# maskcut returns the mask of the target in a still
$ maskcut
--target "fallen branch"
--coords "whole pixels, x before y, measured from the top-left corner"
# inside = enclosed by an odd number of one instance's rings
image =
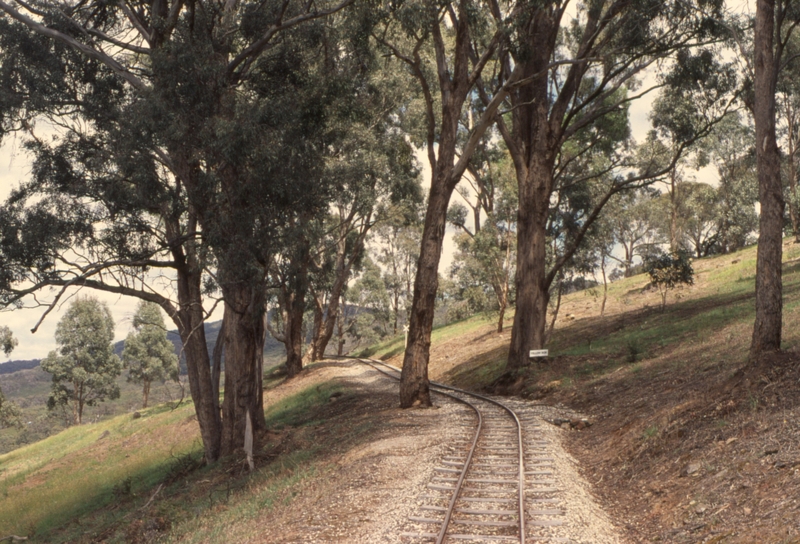
[[[7,540],[11,542],[15,542],[26,541],[28,540],[28,537],[21,537],[14,535],[8,535],[8,536],[1,538],[0,537],[0,542],[6,541]]]
[[[140,508],[140,512],[146,509],[152,502],[158,493],[159,493],[163,486],[163,484],[159,484],[159,485],[153,494],[147,502],[147,503]]]

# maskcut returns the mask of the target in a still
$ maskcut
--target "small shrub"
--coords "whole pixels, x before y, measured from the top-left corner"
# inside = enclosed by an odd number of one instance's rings
[[[132,485],[132,478],[129,476],[123,480],[119,483],[113,486],[112,491],[114,498],[118,501],[125,498],[129,497],[131,495]]]
[[[641,348],[638,341],[634,339],[627,342],[626,349],[627,347],[627,352],[626,361],[629,363],[635,363],[638,359],[641,352]]]
[[[447,307],[446,314],[446,323],[450,323],[463,320],[469,318],[472,314],[469,301],[467,300],[455,301]]]
[[[167,472],[166,478],[167,482],[173,482],[183,478],[202,466],[202,462],[200,459],[196,459],[190,452],[186,454],[175,457]]]
[[[649,257],[645,263],[645,269],[650,277],[652,285],[656,287],[661,295],[661,308],[663,312],[666,305],[667,292],[682,284],[688,285],[692,285],[694,272],[691,263],[690,257],[685,252],[680,252],[676,254],[662,254]]]
[[[655,438],[658,434],[659,430],[657,426],[653,425],[649,426],[643,433],[643,439],[647,440],[650,439]]]

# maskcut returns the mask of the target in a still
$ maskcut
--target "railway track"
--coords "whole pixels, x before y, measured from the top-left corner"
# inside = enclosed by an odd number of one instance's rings
[[[549,453],[549,444],[538,435],[539,418],[521,415],[507,405],[491,398],[431,382],[431,390],[468,406],[475,416],[465,426],[474,426],[472,437],[448,445],[449,452],[441,458],[424,494],[420,496],[417,513],[409,517],[406,529],[400,535],[402,542],[410,544],[434,542],[438,544],[462,542],[483,543],[516,542],[522,544],[538,542],[571,542],[570,538],[559,538],[557,529],[564,524],[565,513],[558,498],[559,488],[554,473],[554,460]],[[382,362],[368,359],[357,359],[398,380],[399,370]]]

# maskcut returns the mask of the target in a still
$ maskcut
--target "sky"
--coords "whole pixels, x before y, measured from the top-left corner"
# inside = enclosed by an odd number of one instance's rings
[[[0,325],[9,326],[20,343],[11,355],[10,359],[22,359],[43,358],[56,347],[54,336],[56,326],[70,300],[78,291],[73,289],[46,318],[34,335],[30,332],[44,312],[44,308],[15,310],[0,312]],[[0,201],[4,200],[15,186],[30,174],[30,161],[19,141],[12,134],[0,143]],[[139,299],[86,290],[81,294],[90,294],[107,303],[116,322],[115,341],[124,339],[130,330],[132,317]],[[650,127],[649,110],[656,95],[652,94],[633,102],[630,108],[630,119],[633,137],[638,141],[643,141]],[[453,237],[455,230],[453,226],[448,226],[445,236],[440,272],[445,274],[453,260],[454,246]],[[431,171],[424,150],[418,150],[417,157],[422,168],[422,185],[427,190],[430,186]],[[694,174],[695,180],[716,185],[717,177],[713,167],[707,167]],[[212,320],[221,319],[221,307],[212,315]],[[740,3],[739,9],[747,10],[751,8],[745,0]],[[645,86],[654,77],[651,73],[644,81]],[[456,193],[453,201],[461,200],[461,196]]]

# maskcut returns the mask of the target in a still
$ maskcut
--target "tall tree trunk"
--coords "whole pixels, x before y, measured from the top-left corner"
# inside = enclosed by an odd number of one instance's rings
[[[337,316],[337,355],[342,356],[345,343],[345,338],[344,323],[345,317],[343,308],[340,306]]]
[[[178,269],[177,279],[179,307],[177,313],[172,318],[177,327],[183,345],[187,366],[187,373],[190,391],[194,404],[203,443],[206,462],[213,463],[219,458],[221,451],[221,421],[218,406],[218,394],[215,398],[211,375],[211,366],[206,344],[202,303],[201,272],[191,254],[187,257],[179,256],[187,265]]]
[[[503,296],[499,303],[499,312],[497,327],[497,333],[499,334],[503,332],[504,328],[504,317],[507,305],[507,289],[504,289]]]
[[[219,410],[219,404],[220,382],[222,370],[222,360],[224,351],[226,334],[226,322],[223,314],[223,319],[218,334],[212,356],[212,386],[214,394],[215,406],[218,412]]]
[[[415,53],[416,61],[411,63],[412,70],[423,83],[426,105],[428,154],[432,172],[431,186],[422,237],[410,314],[408,340],[404,355],[400,392],[400,405],[404,408],[416,405],[431,406],[427,369],[438,279],[438,267],[443,245],[447,209],[451,195],[466,168],[468,161],[495,115],[507,92],[506,88],[496,94],[469,135],[456,162],[456,147],[459,143],[459,122],[464,104],[484,64],[482,60],[473,64],[470,60],[471,39],[469,26],[471,16],[466,2],[458,2],[454,11],[448,12],[455,37],[451,54],[447,53],[439,15],[431,19],[431,30],[436,58],[438,83],[441,94],[441,115],[439,124],[433,113],[434,104],[428,83],[419,64],[419,56]],[[486,51],[480,59],[488,59],[492,51]],[[515,70],[510,78],[516,80],[520,74]]]
[[[548,83],[548,66],[556,43],[562,10],[554,7],[533,10],[525,30],[528,40],[525,59],[514,59],[521,63],[522,78],[530,80],[511,94],[513,127],[510,133],[505,129],[501,130],[511,153],[517,179],[519,200],[517,230],[516,308],[507,363],[508,370],[516,369],[529,364],[529,350],[543,348],[545,342],[546,314],[549,297],[549,287],[546,270],[546,229],[549,206],[553,185],[553,170],[555,158],[552,149],[557,148],[559,136],[553,130],[560,127],[565,105],[559,104],[559,111],[554,111]],[[551,126],[550,115],[554,115],[558,123]]]
[[[322,343],[322,338],[325,332],[325,310],[323,307],[323,302],[320,294],[316,293],[312,292],[312,298],[314,305],[312,332],[310,361],[314,362],[324,358],[324,347],[320,353],[317,348]]]
[[[406,408],[416,405],[431,406],[428,375],[428,364],[436,295],[438,287],[438,267],[442,251],[447,207],[454,188],[453,184],[443,183],[434,179],[431,187],[422,238],[422,245],[415,279],[407,343],[405,351],[401,376],[400,399],[401,407]],[[440,165],[445,160],[440,156],[439,161]]]
[[[549,199],[541,194],[545,188],[541,180],[529,180],[525,188],[533,189],[520,194],[520,205],[518,214],[517,233],[518,238],[516,284],[516,308],[507,365],[509,369],[519,368],[528,364],[530,350],[542,349],[545,343],[546,313],[549,300],[549,286],[546,280],[546,229],[547,210]],[[551,172],[546,164],[541,168],[537,168],[540,174],[550,176]],[[533,169],[530,175],[535,175]]]
[[[608,288],[607,277],[605,272],[605,268],[606,258],[605,252],[603,252],[601,259],[601,272],[603,280],[603,298],[601,304],[600,315],[603,316],[607,301],[607,296]]]
[[[546,228],[550,201],[553,185],[553,172],[555,156],[550,150],[557,144],[548,119],[548,94],[546,68],[549,61],[547,53],[549,40],[554,40],[551,25],[558,24],[555,20],[544,17],[538,22],[542,25],[541,32],[534,34],[533,50],[538,52],[526,64],[523,77],[538,74],[536,78],[518,91],[517,101],[523,105],[514,118],[514,149],[518,150],[514,162],[518,185],[519,203],[517,222],[516,308],[507,363],[507,368],[512,369],[523,367],[529,363],[529,350],[543,349],[546,338],[546,314],[549,297],[549,286],[546,269]]]
[[[263,348],[266,336],[265,319],[265,310],[266,298],[263,285],[249,285],[245,282],[222,286],[225,303],[226,338],[225,353],[226,357],[225,388],[222,410],[222,455],[229,455],[243,448],[245,442],[247,414],[252,418],[253,431],[257,432],[266,428],[264,416],[262,379],[263,365]]]
[[[288,296],[288,305],[284,314],[285,336],[285,343],[287,354],[286,369],[287,367],[287,374],[290,378],[298,375],[303,370],[303,345],[304,341],[303,332],[303,322],[305,307],[305,287],[298,285],[295,291]]]
[[[774,0],[758,0],[757,5],[754,46],[755,58],[755,91],[754,116],[756,131],[757,168],[759,185],[759,199],[761,210],[757,257],[756,284],[756,315],[750,351],[750,360],[757,361],[763,354],[780,350],[782,319],[782,229],[784,210],[780,173],[780,160],[775,131],[775,116],[776,60],[773,49],[773,40],[775,28]]]
[[[144,380],[143,385],[143,398],[142,409],[143,409],[147,408],[150,389],[151,382],[148,380]]]
[[[788,131],[787,137],[788,147],[787,153],[788,167],[789,202],[788,203],[792,228],[796,243],[800,243],[800,213],[798,212],[797,175],[798,175],[796,157],[797,151],[796,117],[797,115],[790,101],[791,99],[787,98],[786,111],[786,116]]]
[[[399,288],[395,288],[393,295],[393,336],[396,336],[398,331],[399,304]]]
[[[173,309],[167,305],[161,305],[175,324],[181,339],[186,362],[189,387],[200,429],[206,463],[214,463],[219,459],[221,452],[222,424],[220,415],[218,390],[214,389],[211,373],[211,365],[205,337],[202,286],[203,263],[194,242],[190,240],[181,244],[177,241],[184,239],[186,232],[194,234],[199,230],[197,216],[201,215],[196,208],[190,207],[186,225],[182,228],[179,220],[171,209],[164,206],[161,212],[173,259],[176,263],[178,309]],[[177,149],[171,151],[178,168],[176,175],[188,185],[196,183],[197,172]]]
[[[670,171],[670,188],[669,192],[670,202],[670,247],[671,253],[676,254],[678,250],[679,241],[678,240],[678,219],[677,184],[676,176],[677,177],[676,167]]]
[[[552,313],[551,321],[546,333],[545,338],[545,344],[547,344],[551,338],[553,333],[554,329],[559,313],[563,290],[563,279],[559,279],[557,290],[557,295],[555,307]]]

